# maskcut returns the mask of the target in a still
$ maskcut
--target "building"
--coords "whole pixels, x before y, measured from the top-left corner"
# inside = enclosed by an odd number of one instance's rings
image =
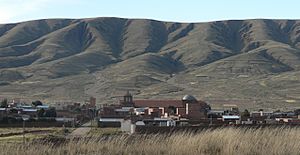
[[[37,111],[39,110],[35,109],[28,109],[24,108],[23,110],[22,108],[21,114],[23,115],[27,115],[31,117],[32,118],[39,116],[38,115]]]
[[[204,120],[207,120],[207,113],[210,109],[210,107],[207,103],[198,100],[194,97],[190,95],[186,95],[180,100],[164,100],[160,99],[156,100],[134,100],[132,95],[128,91],[120,101],[118,105],[109,105],[103,106],[100,110],[99,127],[119,126],[122,119],[126,120],[130,119],[134,123],[140,121],[144,121],[145,124],[156,126],[172,126],[176,124],[176,121],[181,122],[179,121],[185,120],[185,122],[193,122],[199,123]]]
[[[90,99],[89,103],[91,107],[96,107],[96,98],[92,97],[90,97]]]
[[[223,110],[210,110],[207,114],[209,119],[210,118],[222,118],[223,115],[225,115],[225,111]]]
[[[250,113],[251,117],[260,117],[269,116],[273,115],[273,111],[266,111],[260,110],[258,111],[253,111]]]
[[[40,110],[41,109],[48,110],[50,107],[47,105],[40,105],[36,106],[36,109]]]
[[[147,119],[143,120],[144,124],[147,126],[161,126],[159,127],[165,126],[169,126],[167,127],[172,126],[176,126],[176,121],[172,119],[168,118],[155,118],[153,119]]]
[[[236,115],[223,115],[222,117],[222,121],[227,124],[240,124],[240,116]]]
[[[239,114],[239,110],[237,105],[235,104],[223,104],[224,114],[225,115],[238,115]]]
[[[5,108],[0,108],[0,121],[2,121],[5,116],[6,118],[7,109]]]
[[[133,124],[131,120],[124,120],[122,121],[121,122],[121,131],[127,133],[133,134],[135,132],[136,124]]]
[[[203,101],[198,100],[193,96],[189,95],[185,95],[181,100],[133,100],[133,96],[128,92],[124,95],[123,100],[120,101],[120,105],[123,107],[142,108],[144,109],[144,116],[159,117],[178,116],[182,118],[186,118],[190,120],[196,120],[207,119],[207,113],[210,109],[209,105]]]
[[[124,118],[100,118],[98,122],[98,126],[103,128],[108,127],[121,127],[121,124],[124,120]]]
[[[246,118],[248,119],[241,120],[241,124],[249,125],[253,124],[253,120],[250,119],[250,118]]]

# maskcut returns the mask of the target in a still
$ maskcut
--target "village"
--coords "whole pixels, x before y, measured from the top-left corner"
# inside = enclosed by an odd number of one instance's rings
[[[222,109],[212,109],[210,105],[204,101],[198,100],[193,95],[186,95],[178,100],[134,100],[133,95],[127,92],[120,101],[118,105],[103,105],[99,112],[99,127],[120,127],[124,131],[133,133],[137,131],[146,131],[156,129],[155,131],[159,131],[163,127],[168,127],[179,128],[186,127],[183,129],[188,129],[189,127],[198,128],[233,126],[244,126],[248,127],[255,126],[282,125],[300,125],[300,109],[295,109],[292,111],[266,111],[262,109],[259,109],[255,111],[249,111],[246,109],[243,111],[239,111],[238,105],[226,104],[225,103]]]
[[[25,103],[18,100],[13,99],[11,100],[3,99],[0,106],[0,127],[22,127],[25,122],[27,127],[75,127],[79,126],[83,123],[91,120],[96,117],[96,99],[91,96],[90,100],[86,101],[82,104],[83,103],[64,102],[60,102],[49,104],[45,104],[38,100],[31,103]]]
[[[97,120],[98,127],[103,128],[120,128],[122,132],[132,133],[140,131],[146,131],[155,128],[159,130],[165,127],[173,128],[188,127],[197,127],[240,126],[263,125],[300,125],[300,109],[294,109],[294,111],[266,111],[262,109],[255,111],[248,111],[247,109],[240,111],[237,105],[224,104],[223,109],[212,109],[210,105],[204,101],[198,100],[193,95],[186,95],[178,100],[165,100],[161,99],[155,100],[134,100],[133,96],[128,90],[120,100],[118,104],[103,104],[96,108],[96,98],[92,97],[84,103],[66,103],[44,104],[40,101],[33,101],[31,104],[21,103],[14,100],[9,101],[5,99],[1,102],[0,115],[0,127],[9,127],[22,126],[22,122],[27,124],[27,126],[38,127],[63,127],[67,126],[74,127],[78,127],[87,122],[93,120]]]

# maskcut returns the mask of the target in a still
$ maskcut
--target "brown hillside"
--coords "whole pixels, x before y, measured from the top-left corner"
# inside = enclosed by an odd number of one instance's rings
[[[294,20],[264,20],[266,19],[220,21],[205,23],[176,23],[137,19],[105,18],[92,18],[90,19],[51,19],[31,21],[21,23],[0,25],[0,90],[2,96],[41,99],[50,101],[65,100],[83,100],[90,96],[94,96],[102,103],[112,102],[126,90],[130,90],[139,98],[179,98],[184,94],[189,93],[207,101],[234,100],[247,107],[265,106],[272,107],[286,107],[300,105],[300,21]],[[294,100],[296,103],[287,103],[286,100]]]

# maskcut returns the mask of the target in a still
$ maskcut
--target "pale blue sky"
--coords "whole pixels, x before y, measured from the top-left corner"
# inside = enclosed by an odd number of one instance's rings
[[[167,21],[190,22],[202,22],[229,19],[247,19],[260,18],[283,19],[300,19],[300,0],[217,0],[0,0],[0,23],[7,23],[24,21],[37,19],[52,18],[75,18],[98,17],[113,17],[136,18],[146,18]]]

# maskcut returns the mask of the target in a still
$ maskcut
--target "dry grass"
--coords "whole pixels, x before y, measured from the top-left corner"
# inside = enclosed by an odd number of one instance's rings
[[[26,141],[32,141],[34,140],[43,138],[50,135],[63,136],[64,136],[64,129],[62,128],[53,127],[51,128],[26,128],[25,131],[29,133],[24,134],[26,135],[25,136]],[[0,131],[0,147],[4,144],[11,143],[17,145],[23,142],[23,128],[1,128]],[[67,128],[70,132],[74,129],[72,128]],[[1,151],[0,153],[1,155]]]
[[[90,132],[89,131],[88,136],[95,136],[97,137],[105,135],[111,135],[122,134],[121,130],[118,128],[92,128]]]
[[[108,136],[100,138],[85,138],[78,140],[73,140],[60,144],[56,145],[52,143],[37,143],[27,146],[8,144],[0,145],[1,154],[20,154],[24,155],[47,154],[68,154],[72,155],[79,154],[135,154],[139,155],[142,154],[220,154],[230,155],[253,154],[300,154],[300,128],[276,128],[252,129],[222,128],[224,129],[207,130],[197,133],[190,133],[184,132],[171,135],[162,134],[148,135],[134,135],[130,136],[126,135],[122,135]]]
[[[3,134],[10,134],[17,133],[21,133],[23,132],[23,128],[0,128],[0,135]],[[25,130],[29,132],[32,131],[56,131],[60,129],[62,128],[55,127],[43,128],[39,128],[29,127],[31,128],[26,127]]]

